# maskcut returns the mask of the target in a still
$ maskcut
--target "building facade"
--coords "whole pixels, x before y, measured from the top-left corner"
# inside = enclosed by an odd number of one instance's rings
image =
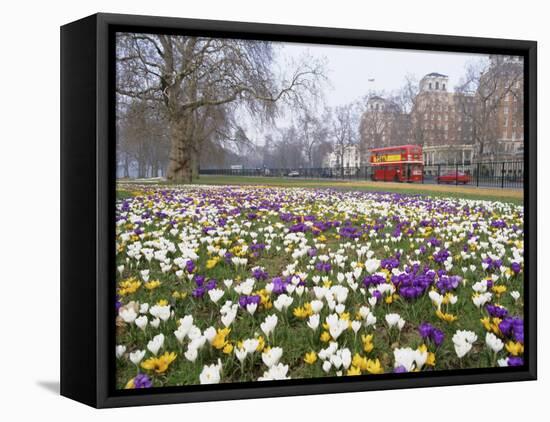
[[[328,154],[325,159],[323,166],[333,169],[346,168],[348,173],[356,170],[348,170],[352,168],[356,169],[360,167],[362,162],[361,158],[360,149],[358,145],[348,145],[343,147],[338,151],[333,151]]]
[[[418,92],[412,101],[411,113],[406,113],[393,101],[377,96],[370,97],[362,117],[359,130],[360,134],[361,163],[369,163],[368,150],[374,148],[414,144],[423,146],[424,165],[465,165],[484,162],[517,161],[523,159],[524,130],[523,119],[523,60],[519,56],[490,56],[490,66],[472,82],[473,90],[463,89],[449,90],[449,76],[435,72],[425,75],[419,83]]]

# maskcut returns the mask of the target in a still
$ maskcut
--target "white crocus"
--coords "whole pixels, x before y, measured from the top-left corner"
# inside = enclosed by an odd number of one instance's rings
[[[510,292],[511,297],[517,302],[519,300],[520,296],[520,295],[519,291],[514,291]]]
[[[221,373],[222,365],[219,359],[217,364],[207,365],[204,366],[202,371],[199,377],[200,384],[216,384],[220,382],[221,378]]]
[[[149,312],[152,316],[156,318],[160,318],[162,321],[166,321],[170,318],[171,314],[169,305],[155,305],[151,307],[150,306]]]
[[[413,349],[409,347],[405,348],[398,348],[394,349],[394,367],[404,367],[407,372],[410,372],[414,370],[420,370],[427,361],[428,355],[427,351],[421,351],[417,349]]]
[[[203,334],[207,341],[211,344],[215,337],[217,333],[215,327],[211,326],[204,330]]]
[[[146,315],[139,316],[141,317],[136,318],[134,322],[135,322],[136,326],[142,330],[145,330],[148,323],[148,319]]]
[[[318,328],[320,322],[320,318],[319,314],[315,314],[310,316],[308,321],[307,324],[310,329],[315,330]]]
[[[348,321],[339,318],[338,314],[331,314],[325,320],[329,328],[329,332],[332,338],[336,340],[348,327]]]
[[[119,316],[121,317],[123,321],[129,324],[133,323],[137,317],[137,313],[133,307],[129,307],[127,308],[121,308],[119,311]]]
[[[386,314],[385,319],[387,323],[390,328],[396,326],[400,330],[402,329],[405,323],[405,321],[399,314],[395,313],[390,313]]]
[[[471,349],[473,344],[477,339],[477,335],[474,332],[465,330],[457,330],[455,334],[453,335],[452,339],[457,356],[460,358],[464,357]]]
[[[148,350],[156,356],[159,350],[163,347],[164,343],[164,336],[161,332],[160,334],[156,335],[152,340],[148,342],[147,347]]]
[[[487,333],[486,336],[486,346],[494,352],[497,353],[503,349],[504,345],[504,344],[495,334],[491,333]]]
[[[247,312],[251,315],[255,315],[254,314],[258,306],[257,303],[250,303],[246,305],[246,308]]]
[[[237,347],[233,350],[235,350],[235,354],[237,358],[241,364],[243,363],[245,359],[248,354],[247,350],[243,348],[237,348]]]
[[[122,345],[117,345],[116,348],[116,357],[119,359],[123,356],[126,351],[126,346]]]
[[[259,340],[257,339],[247,339],[243,341],[243,347],[249,355],[255,352],[259,344]]]
[[[278,318],[277,315],[273,314],[274,315],[267,316],[264,321],[264,322],[260,324],[261,329],[264,333],[268,337],[274,330],[278,322]]]
[[[235,319],[237,314],[237,310],[236,309],[234,310],[230,310],[223,315],[222,314],[221,320],[223,324],[225,327],[229,327],[233,322]]]
[[[269,368],[273,366],[278,364],[280,359],[281,358],[283,353],[283,349],[279,347],[273,347],[275,348],[271,348],[267,351],[262,353],[262,360],[265,365]]]
[[[439,294],[437,291],[433,290],[431,290],[428,294],[429,297],[432,301],[434,305],[436,305],[437,308],[440,308],[444,298],[443,295]]]
[[[370,274],[372,274],[376,272],[380,266],[381,261],[377,259],[369,259],[365,261],[365,267],[366,271]]]
[[[354,320],[351,324],[351,327],[354,333],[357,334],[362,325],[361,321]]]
[[[293,298],[285,294],[281,294],[274,302],[273,304],[278,311],[282,312],[283,310],[287,310],[290,305],[292,304],[293,300]]]
[[[324,306],[322,301],[320,300],[312,300],[310,303],[312,311],[315,314],[319,314],[323,307]]]
[[[141,362],[144,357],[146,353],[146,351],[144,350],[137,350],[135,351],[130,353],[129,356],[130,361],[137,366]]]
[[[289,379],[291,378],[287,375],[289,367],[288,365],[283,365],[282,363],[278,363],[278,364],[271,366],[268,371],[264,372],[263,376],[259,377],[258,380],[259,381],[280,380]]]
[[[208,291],[208,294],[212,302],[216,303],[223,297],[224,293],[224,291],[220,289],[215,288]]]
[[[198,352],[197,348],[188,346],[188,348],[184,354],[185,358],[192,363],[195,362],[198,356]]]

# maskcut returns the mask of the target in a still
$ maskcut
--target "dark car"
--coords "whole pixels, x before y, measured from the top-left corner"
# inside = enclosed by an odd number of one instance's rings
[[[471,176],[468,174],[460,172],[449,172],[438,176],[437,180],[439,184],[440,183],[453,184],[467,184],[471,182]]]

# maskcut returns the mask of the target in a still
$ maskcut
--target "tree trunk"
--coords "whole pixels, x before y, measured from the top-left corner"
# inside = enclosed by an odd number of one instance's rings
[[[193,148],[192,141],[189,136],[189,129],[188,118],[184,117],[178,121],[172,122],[171,127],[171,146],[166,177],[168,181],[179,183],[191,183],[193,179]]]

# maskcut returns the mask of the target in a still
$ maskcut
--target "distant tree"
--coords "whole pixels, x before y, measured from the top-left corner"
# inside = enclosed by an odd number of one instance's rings
[[[182,36],[125,33],[117,35],[117,95],[144,100],[162,109],[167,118],[171,145],[166,178],[173,181],[190,182],[193,178],[197,168],[202,147],[208,138],[213,143],[218,129],[223,129],[229,120],[228,116],[239,106],[258,119],[271,119],[277,114],[277,103],[304,104],[308,95],[315,95],[318,83],[323,77],[323,66],[314,60],[302,61],[290,68],[287,76],[278,77],[272,69],[275,45],[271,42]],[[201,119],[208,119],[206,131]],[[214,119],[211,115],[215,109],[218,113]]]
[[[330,129],[330,134],[333,141],[333,151],[337,158],[338,167],[343,167],[344,162],[344,158],[347,148],[357,145],[358,137],[358,109],[356,103],[349,103],[344,105],[335,107],[332,114]]]
[[[328,142],[329,128],[327,124],[330,114],[325,110],[324,114],[318,117],[314,115],[314,111],[305,109],[298,117],[296,124],[298,134],[306,161],[306,165],[309,167],[320,167],[321,163],[317,151],[321,148]]]
[[[460,111],[472,124],[473,137],[476,148],[478,159],[482,160],[486,157],[490,159],[498,159],[498,137],[502,123],[499,117],[499,110],[504,107],[507,99],[512,100],[508,103],[512,105],[509,111],[510,118],[523,121],[523,79],[524,75],[522,63],[505,61],[504,56],[496,56],[491,62],[481,61],[467,66],[466,74],[457,89],[462,95],[459,103]]]

